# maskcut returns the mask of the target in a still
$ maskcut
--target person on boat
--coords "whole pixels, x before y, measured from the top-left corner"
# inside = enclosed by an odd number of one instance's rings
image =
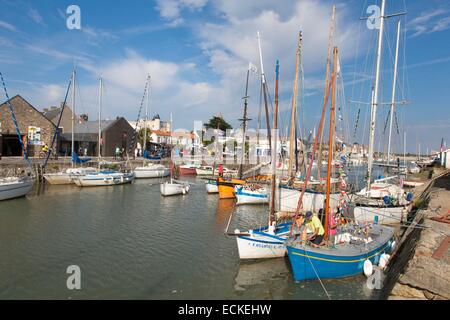
[[[46,143],[42,146],[41,150],[42,152],[47,153],[48,153],[49,149],[49,147]]]
[[[329,216],[329,223],[328,225],[329,229],[328,233],[329,235],[329,239],[332,246],[334,246],[336,241],[335,242],[337,231],[338,222],[339,220],[338,215],[338,210],[337,207],[334,211],[333,209]]]
[[[224,173],[223,165],[221,164],[219,164],[218,171],[219,176],[222,177],[223,177],[223,171]]]
[[[306,227],[311,230],[312,230],[312,234],[308,236],[307,240],[311,242],[311,246],[314,247],[318,247],[324,245],[324,237],[325,231],[323,226],[320,220],[316,215],[315,217],[311,211],[307,211],[305,215]]]
[[[120,148],[118,147],[116,147],[115,152],[115,159],[117,159],[120,154]]]
[[[295,218],[295,222],[293,228],[293,230],[294,240],[305,231],[306,231],[306,227],[305,229],[304,227],[302,231],[302,226],[304,225],[305,219],[303,215],[299,215],[299,216]],[[303,241],[303,237],[302,235],[302,239]]]

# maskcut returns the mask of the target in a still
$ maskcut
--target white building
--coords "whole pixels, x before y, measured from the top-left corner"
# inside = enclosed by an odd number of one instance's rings
[[[441,158],[440,156],[441,161],[441,165],[445,167],[446,169],[450,169],[450,149],[447,149],[442,152],[441,153]]]
[[[169,132],[171,131],[170,122],[166,121],[162,121],[159,116],[160,115],[156,115],[151,119],[147,120],[147,125],[146,126],[149,130],[153,131],[155,130],[165,132]],[[137,122],[137,129],[138,131],[144,128],[145,128],[145,123],[146,121],[144,119],[140,119],[138,123]],[[135,128],[136,126],[136,121],[128,121],[133,128]]]

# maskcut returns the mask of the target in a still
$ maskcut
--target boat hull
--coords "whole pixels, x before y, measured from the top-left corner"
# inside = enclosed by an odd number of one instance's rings
[[[238,236],[237,239],[238,250],[240,259],[246,260],[255,259],[264,259],[285,257],[286,253],[286,240],[290,230],[290,223],[278,225],[276,230],[275,235],[267,234],[267,226],[260,229],[255,229],[250,231],[250,235],[246,236]]]
[[[88,174],[95,173],[97,170],[94,168],[88,167],[86,168],[70,168],[68,169],[64,172],[52,173],[44,174],[44,177],[47,182],[53,185],[64,185],[73,184],[74,182],[74,178],[78,176],[82,176]]]
[[[214,194],[212,193],[217,193],[219,192],[218,187],[216,181],[208,181],[205,185],[205,186],[207,193]]]
[[[373,264],[377,264],[381,255],[389,250],[389,244],[386,243],[381,246],[369,252],[363,254],[352,256],[341,256],[321,254],[307,250],[307,248],[303,249],[287,246],[288,257],[292,267],[294,279],[300,281],[320,278],[321,279],[329,279],[340,278],[358,275],[363,273],[364,263],[368,258]]]
[[[11,181],[11,183],[7,182],[3,184],[0,180],[0,200],[7,200],[22,197],[29,193],[33,187],[34,181],[33,179],[17,179],[17,181]],[[7,181],[6,179],[2,181]]]
[[[236,204],[238,205],[253,204],[266,204],[269,202],[268,197],[267,191],[266,189],[262,190],[263,189],[257,190],[248,190],[244,188],[241,186],[236,186],[235,189],[235,195],[237,200]]]
[[[111,174],[90,174],[83,176],[74,177],[74,183],[78,186],[85,187],[108,186],[126,184],[132,182],[135,178],[133,173],[123,173],[125,174],[117,173]]]
[[[161,195],[166,196],[172,196],[176,195],[185,194],[189,191],[189,187],[181,184],[173,183],[167,183],[169,182],[160,184],[160,189]]]
[[[384,253],[390,252],[391,248],[391,241],[394,236],[394,229],[388,227],[374,226],[374,228],[379,235],[377,239],[369,243],[362,243],[356,244],[352,243],[344,244],[339,244],[334,248],[320,247],[322,248],[313,248],[307,245],[295,244],[286,245],[289,259],[293,272],[294,280],[299,281],[314,279],[329,279],[347,277],[362,274],[364,269],[364,261],[369,260],[374,264],[378,264],[380,256]]]
[[[185,167],[181,166],[180,165],[179,170],[180,175],[195,175],[197,174],[196,171],[197,168],[193,167]]]
[[[203,169],[197,168],[196,170],[196,174],[199,175],[211,175],[212,177],[213,173],[213,170]],[[217,175],[217,170],[216,173]]]
[[[135,178],[139,179],[146,178],[155,178],[166,177],[170,175],[170,170],[166,168],[162,169],[148,169],[145,167],[141,168],[136,168],[134,172],[135,176]]]
[[[235,186],[237,185],[241,185],[245,184],[245,180],[234,179],[226,180],[220,177],[217,179],[217,183],[219,192],[219,198],[222,199],[232,199],[236,198],[235,193]]]
[[[409,210],[409,206],[371,206],[357,205],[352,208],[350,208],[350,212],[353,212],[352,217],[356,223],[365,222],[373,222],[377,219],[379,224],[391,225],[394,224],[399,224],[404,221],[406,221]]]
[[[72,184],[74,183],[72,178],[71,175],[72,174],[64,173],[56,173],[52,174],[44,174],[44,177],[47,182],[52,185],[65,185]]]
[[[289,212],[295,212],[297,207],[299,198],[301,193],[301,190],[290,188],[285,187],[281,187],[280,193],[281,193],[280,207],[280,211]],[[306,190],[303,197],[302,202],[302,207],[304,211],[310,211],[317,212],[321,209],[323,209],[323,204],[326,197],[325,193],[316,192],[314,191]],[[330,195],[330,202],[332,207],[338,207],[339,197],[340,197],[339,193],[334,193]]]

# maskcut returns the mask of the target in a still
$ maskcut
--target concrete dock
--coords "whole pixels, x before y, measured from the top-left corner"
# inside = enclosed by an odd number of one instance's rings
[[[405,230],[389,265],[385,272],[386,276],[382,293],[376,298],[393,300],[406,299],[433,300],[445,300],[450,299],[450,253],[448,249],[450,244],[450,172],[437,172],[436,176],[421,190],[416,190],[422,194],[419,200],[424,202],[424,207],[418,210],[410,226]]]

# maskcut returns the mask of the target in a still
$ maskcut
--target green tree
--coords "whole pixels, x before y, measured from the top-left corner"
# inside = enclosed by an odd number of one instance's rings
[[[146,130],[143,129],[139,130],[137,142],[138,140],[141,144],[142,148],[144,147],[144,135],[145,131]],[[146,142],[147,148],[148,148],[150,144],[151,140],[151,131],[148,127],[147,130],[147,144]]]
[[[209,121],[207,124],[205,124],[206,129],[219,129],[223,131],[225,131],[228,129],[232,129],[232,126],[228,123],[226,122],[222,116],[213,116]]]

